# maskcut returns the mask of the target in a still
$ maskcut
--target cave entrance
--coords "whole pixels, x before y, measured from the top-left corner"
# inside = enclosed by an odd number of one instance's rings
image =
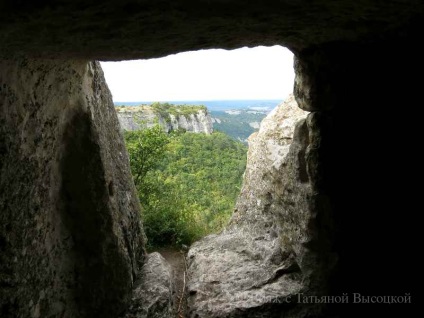
[[[262,120],[284,100],[294,100],[287,96],[292,92],[294,76],[292,52],[280,46],[268,47],[244,48],[232,51],[216,50],[188,52],[152,60],[103,63],[105,76],[114,98],[114,103],[129,155],[132,173],[142,210],[142,216],[149,252],[158,251],[167,261],[173,270],[172,280],[176,292],[172,295],[173,311],[179,316],[184,316],[187,297],[185,293],[187,266],[185,253],[190,245],[208,234],[220,232],[228,223],[235,209],[236,203],[241,191],[244,175],[250,175],[244,182],[252,184],[251,174],[245,172],[246,168],[249,136],[258,131]]]
[[[215,49],[181,53],[157,59],[102,63],[106,79],[113,96],[115,106],[130,156],[133,176],[143,210],[144,227],[148,240],[148,246],[150,250],[165,246],[186,246],[206,235],[222,230],[230,218],[240,191],[246,160],[248,137],[258,129],[262,119],[292,92],[294,75],[292,52],[280,46],[244,48],[230,51]]]

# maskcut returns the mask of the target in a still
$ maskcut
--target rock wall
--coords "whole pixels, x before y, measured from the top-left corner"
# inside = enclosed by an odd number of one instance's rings
[[[0,61],[0,316],[5,318],[16,317],[115,317],[127,308],[131,299],[131,291],[139,269],[144,261],[144,239],[139,217],[140,208],[130,173],[129,162],[109,90],[106,85],[99,62],[17,59]]]
[[[117,113],[121,129],[129,131],[134,130],[139,130],[141,126],[152,127],[156,121],[163,127],[166,132],[169,132],[173,130],[183,129],[189,132],[211,134],[213,131],[213,127],[212,120],[208,112],[200,109],[196,114],[190,114],[187,116],[183,115],[177,116],[169,113],[169,119],[166,119],[159,115],[155,115],[152,111],[147,109],[139,111],[133,109],[128,111],[120,109]]]
[[[423,49],[411,39],[419,35],[416,29],[403,32],[394,37],[376,42],[354,43],[334,43],[296,53],[295,66],[295,94],[300,107],[311,111],[316,120],[314,125],[321,130],[314,168],[317,181],[315,191],[321,198],[316,204],[318,229],[324,231],[320,244],[331,242],[333,252],[337,257],[337,263],[327,284],[330,295],[349,295],[349,304],[328,306],[325,316],[356,317],[367,311],[366,297],[361,303],[354,303],[354,293],[362,295],[412,295],[412,285],[415,279],[413,255],[416,249],[415,244],[419,231],[415,230],[416,207],[420,205],[420,189],[410,185],[423,174],[416,168],[421,166],[420,159],[413,150],[418,146],[421,127],[419,116],[407,116],[405,112],[414,105],[419,105],[416,93],[422,88],[422,81],[406,80],[411,78],[411,72],[421,74],[424,70]],[[376,309],[380,315],[394,317],[412,315],[411,299],[403,307],[380,303]],[[393,149],[394,145],[401,145],[399,152]]]
[[[209,236],[194,244],[188,253],[189,265],[189,281],[188,285],[190,317],[210,318],[215,317],[280,317],[284,311],[284,317],[295,317],[306,308],[295,306],[298,293],[311,293],[310,277],[311,271],[319,265],[312,263],[312,255],[304,245],[314,241],[314,233],[310,228],[313,212],[310,206],[313,196],[312,177],[308,170],[306,162],[313,143],[310,138],[311,120],[305,121],[307,113],[298,108],[293,96],[290,96],[262,121],[260,130],[249,138],[249,148],[247,165],[242,188],[233,216],[229,225],[221,234]]]

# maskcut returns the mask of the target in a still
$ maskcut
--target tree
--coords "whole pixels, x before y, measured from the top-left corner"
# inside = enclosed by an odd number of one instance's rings
[[[155,168],[158,162],[163,156],[165,152],[166,146],[169,142],[169,137],[157,123],[155,126],[141,130],[135,131],[128,131],[124,133],[126,144],[130,159],[131,170],[137,190],[138,190],[142,205],[147,199],[147,197],[152,190],[150,184],[146,182],[145,178],[147,173]]]

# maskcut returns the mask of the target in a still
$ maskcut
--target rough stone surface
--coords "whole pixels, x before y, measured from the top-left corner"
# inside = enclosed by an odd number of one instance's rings
[[[139,205],[130,173],[129,163],[110,93],[106,85],[99,63],[82,61],[38,60],[17,59],[0,61],[0,291],[0,316],[5,318],[14,317],[115,317],[127,307],[131,297],[131,290],[139,268],[143,261],[143,234],[139,219]]]
[[[270,45],[285,45],[295,50],[299,50],[329,42],[344,41],[356,41],[379,36],[384,33],[393,32],[400,27],[422,20],[424,13],[424,2],[420,0],[389,0],[383,1],[353,0],[316,0],[312,1],[300,0],[263,0],[259,3],[255,1],[233,0],[181,0],[177,1],[159,0],[104,0],[100,1],[70,0],[53,1],[5,0],[0,5],[0,55],[20,54],[38,56],[98,59],[128,59],[157,57],[185,51],[220,47],[229,49],[245,46]]]
[[[213,127],[212,120],[208,112],[200,109],[196,114],[190,114],[187,116],[182,115],[178,117],[172,114],[169,114],[169,121],[159,115],[155,115],[150,109],[144,107],[140,112],[136,109],[140,107],[126,107],[124,108],[120,108],[117,113],[119,122],[122,130],[132,131],[141,129],[141,126],[146,127],[152,127],[157,122],[163,127],[166,132],[169,132],[174,130],[183,129],[188,132],[211,134],[213,131]]]
[[[249,140],[248,160],[242,188],[233,216],[229,225],[221,234],[209,236],[194,244],[188,253],[189,265],[188,301],[190,317],[210,318],[215,317],[283,317],[303,317],[304,311],[309,306],[295,306],[298,293],[316,293],[317,275],[325,277],[331,269],[330,265],[323,271],[313,249],[306,247],[315,241],[319,231],[315,229],[316,209],[311,205],[314,201],[314,174],[308,170],[314,151],[311,147],[316,146],[311,138],[318,133],[312,124],[313,120],[305,120],[306,113],[298,108],[292,95],[263,120],[259,132],[252,135]],[[320,308],[308,308],[310,315]],[[320,285],[319,292],[326,287]]]
[[[297,86],[296,98],[303,100],[306,109],[316,109],[310,119],[309,124],[319,129],[320,133],[315,139],[321,150],[315,152],[315,159],[309,162],[316,176],[314,190],[318,195],[315,205],[325,212],[316,215],[327,216],[317,220],[319,228],[326,231],[321,243],[327,240],[333,242],[333,253],[337,255],[337,263],[329,282],[331,295],[342,295],[346,292],[350,297],[350,304],[329,306],[326,317],[358,317],[367,312],[367,304],[353,304],[353,292],[365,295],[404,295],[410,291],[415,280],[414,261],[406,261],[399,255],[407,255],[413,259],[417,248],[415,243],[421,233],[413,228],[420,225],[416,212],[421,203],[420,187],[410,186],[421,177],[421,158],[414,151],[421,141],[421,116],[406,116],[406,112],[422,105],[421,95],[415,93],[422,90],[423,79],[413,80],[415,74],[424,73],[423,48],[414,39],[418,38],[421,31],[417,29],[404,34],[400,37],[367,43],[333,43],[298,53],[296,57],[301,65],[315,67],[318,73],[297,71],[296,77],[309,77],[309,84]],[[396,307],[387,304],[378,307],[378,314],[387,317],[412,316],[413,305]],[[401,145],[402,151],[393,151],[393,145]],[[316,86],[313,94],[307,93],[311,86]],[[323,107],[328,111],[318,111]]]
[[[171,317],[172,308],[171,299],[173,289],[172,282],[172,271],[169,265],[163,257],[159,253],[155,252],[148,255],[139,275],[139,280],[136,282],[131,305],[124,318],[166,318]]]
[[[339,75],[341,70],[336,69],[342,65],[332,63],[326,54],[320,50],[313,50],[309,52],[307,51],[301,53],[303,58],[299,58],[295,55],[294,63],[294,67],[296,75],[294,85],[294,91],[299,107],[307,111],[328,111],[336,107],[338,102],[336,94],[334,94],[333,89],[342,84]]]

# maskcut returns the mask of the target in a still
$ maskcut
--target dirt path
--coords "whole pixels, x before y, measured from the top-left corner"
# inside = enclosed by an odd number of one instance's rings
[[[169,248],[163,248],[156,250],[165,258],[172,268],[173,272],[173,277],[174,289],[172,302],[173,306],[173,313],[172,317],[181,318],[185,318],[186,304],[185,290],[186,286],[185,277],[186,266],[184,253],[176,248],[171,247]]]

